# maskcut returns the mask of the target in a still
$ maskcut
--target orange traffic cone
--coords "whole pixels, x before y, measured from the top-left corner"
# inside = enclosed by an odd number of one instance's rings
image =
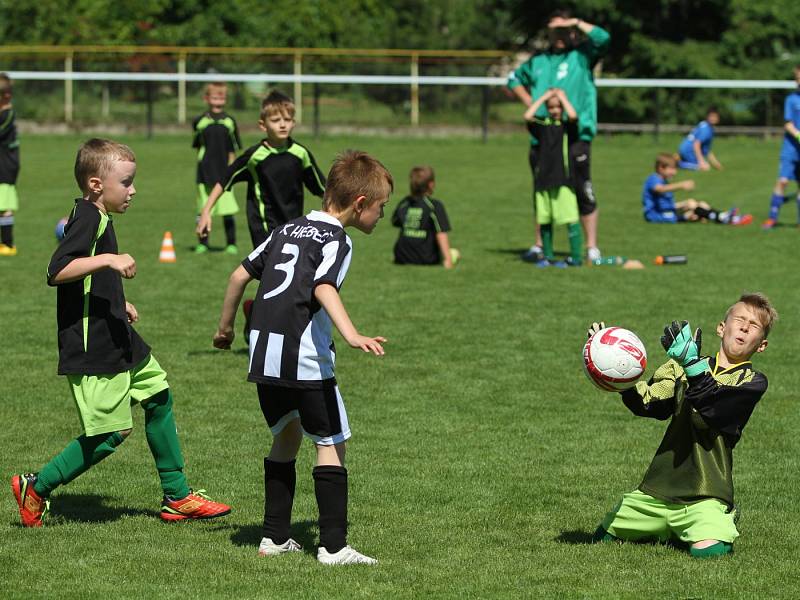
[[[172,263],[176,262],[176,255],[172,235],[170,231],[166,231],[163,238],[159,255],[159,261],[163,263]]]

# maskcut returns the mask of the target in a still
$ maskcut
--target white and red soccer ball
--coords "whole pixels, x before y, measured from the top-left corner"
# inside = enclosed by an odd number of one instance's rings
[[[641,340],[632,332],[626,329],[618,327],[607,327],[597,332],[590,337],[584,346],[583,353],[584,370],[589,379],[598,387],[603,390],[617,392],[633,387],[644,372],[647,364],[646,349]]]

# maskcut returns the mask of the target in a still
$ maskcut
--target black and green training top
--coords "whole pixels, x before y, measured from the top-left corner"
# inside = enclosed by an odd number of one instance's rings
[[[59,359],[58,373],[62,375],[94,375],[119,373],[132,369],[149,355],[150,349],[128,322],[121,275],[107,268],[70,283],[55,284],[52,279],[73,260],[107,253],[119,254],[111,217],[86,200],[77,199],[65,228],[65,235],[52,257],[47,271],[48,285],[57,285],[57,312]]]
[[[538,142],[538,149],[534,177],[536,192],[566,186],[574,190],[573,174],[574,169],[570,162],[569,147],[578,140],[578,125],[576,121],[564,120],[555,120],[549,117],[543,119],[537,118],[528,123],[529,132]]]
[[[395,264],[414,264],[433,265],[442,263],[442,259],[436,237],[437,233],[450,231],[450,223],[443,204],[438,200],[424,196],[419,197],[407,196],[399,203],[392,216],[392,224],[401,229],[398,239],[394,247]]]
[[[16,184],[20,168],[19,151],[19,143],[15,121],[15,111],[11,107],[0,112],[0,184]]]
[[[248,220],[258,220],[269,231],[303,215],[304,207],[304,187],[314,195],[322,197],[324,193],[325,179],[309,149],[290,138],[285,146],[279,148],[271,147],[265,139],[244,151],[228,168],[221,182],[222,186],[228,191],[237,182],[247,182],[247,210]]]
[[[754,371],[749,361],[723,369],[716,366],[717,358],[711,358],[710,370],[698,376],[687,378],[681,367],[671,360],[661,366],[647,383],[641,382],[621,394],[624,404],[636,415],[663,420],[671,419],[661,443],[639,487],[641,491],[667,502],[687,504],[714,497],[730,506],[734,504],[733,463],[732,452],[756,405],[767,389],[767,378],[762,373]]]
[[[233,117],[224,112],[214,113],[209,111],[195,118],[192,123],[194,133],[192,146],[198,149],[197,183],[213,186],[222,180],[228,167],[230,154],[236,152],[242,145],[237,125]]]

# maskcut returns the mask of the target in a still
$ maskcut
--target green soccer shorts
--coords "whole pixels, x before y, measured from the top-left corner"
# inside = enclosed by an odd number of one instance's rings
[[[7,211],[18,211],[18,197],[15,185],[14,184],[2,183],[0,186],[0,212]]]
[[[557,188],[552,188],[545,190],[535,192],[536,214],[537,223],[546,225],[548,224],[563,225],[579,222],[579,216],[576,194],[566,186],[562,186]]]
[[[81,425],[87,437],[133,428],[131,406],[144,401],[169,387],[166,374],[154,357],[150,355],[131,370],[116,374],[83,376],[79,375],[66,375],[78,411]]]
[[[732,543],[740,535],[734,523],[735,511],[729,511],[727,505],[717,499],[709,499],[690,504],[669,503],[646,494],[638,490],[623,495],[621,502],[603,519],[602,527],[613,536],[626,541],[634,541],[657,540],[663,543],[673,538],[691,544],[702,540],[711,539]]]
[[[211,212],[211,216],[229,216],[238,213],[239,209],[238,204],[233,191],[224,191],[215,204]],[[207,186],[199,182],[197,185],[197,212],[199,215],[205,205],[213,186]]]

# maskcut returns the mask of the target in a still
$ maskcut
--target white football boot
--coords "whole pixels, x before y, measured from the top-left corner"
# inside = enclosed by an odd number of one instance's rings
[[[302,550],[302,548],[298,542],[290,538],[284,543],[279,545],[274,543],[271,539],[266,537],[261,540],[258,551],[259,556],[273,556],[290,552],[298,552]]]
[[[377,564],[377,560],[360,553],[348,545],[337,552],[332,554],[327,551],[324,547],[319,547],[317,557],[318,561],[323,564],[332,565],[357,564]]]

